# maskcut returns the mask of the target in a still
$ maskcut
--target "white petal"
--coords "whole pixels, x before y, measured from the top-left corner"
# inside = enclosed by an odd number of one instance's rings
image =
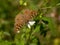
[[[34,26],[35,21],[29,21],[28,23],[32,26],[33,24]]]
[[[31,28],[30,24],[26,25],[29,27],[27,28]]]

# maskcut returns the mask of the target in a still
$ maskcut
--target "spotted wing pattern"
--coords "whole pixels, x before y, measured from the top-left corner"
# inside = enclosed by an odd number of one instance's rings
[[[27,9],[23,10],[23,11],[22,15],[20,12],[17,16],[16,14],[15,20],[14,29],[14,33],[18,33],[16,32],[19,31],[19,30],[22,26],[28,22],[34,17],[37,15],[37,11]]]

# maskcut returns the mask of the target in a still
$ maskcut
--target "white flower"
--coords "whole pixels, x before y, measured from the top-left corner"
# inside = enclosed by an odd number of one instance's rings
[[[31,28],[31,25],[32,27],[35,23],[35,21],[29,21],[27,26],[29,27],[27,28]]]
[[[29,21],[28,23],[32,26],[33,24],[34,26],[35,21]]]

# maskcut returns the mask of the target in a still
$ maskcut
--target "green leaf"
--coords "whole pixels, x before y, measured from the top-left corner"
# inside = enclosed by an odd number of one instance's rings
[[[50,17],[42,17],[42,19],[48,21],[48,26],[52,35],[56,36],[57,33],[56,26],[53,19]]]
[[[37,25],[35,29],[33,30],[32,34],[33,34],[40,31],[40,25]]]

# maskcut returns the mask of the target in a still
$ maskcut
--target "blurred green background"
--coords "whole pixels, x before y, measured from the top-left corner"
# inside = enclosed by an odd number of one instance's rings
[[[60,0],[0,0],[0,45],[60,45]],[[37,21],[36,22],[31,28],[30,30],[27,26],[23,26],[21,33],[17,34],[13,37],[14,22],[15,16],[19,13],[20,13],[21,10],[26,9],[26,8],[34,10],[38,10],[38,16],[36,16],[33,20]]]

